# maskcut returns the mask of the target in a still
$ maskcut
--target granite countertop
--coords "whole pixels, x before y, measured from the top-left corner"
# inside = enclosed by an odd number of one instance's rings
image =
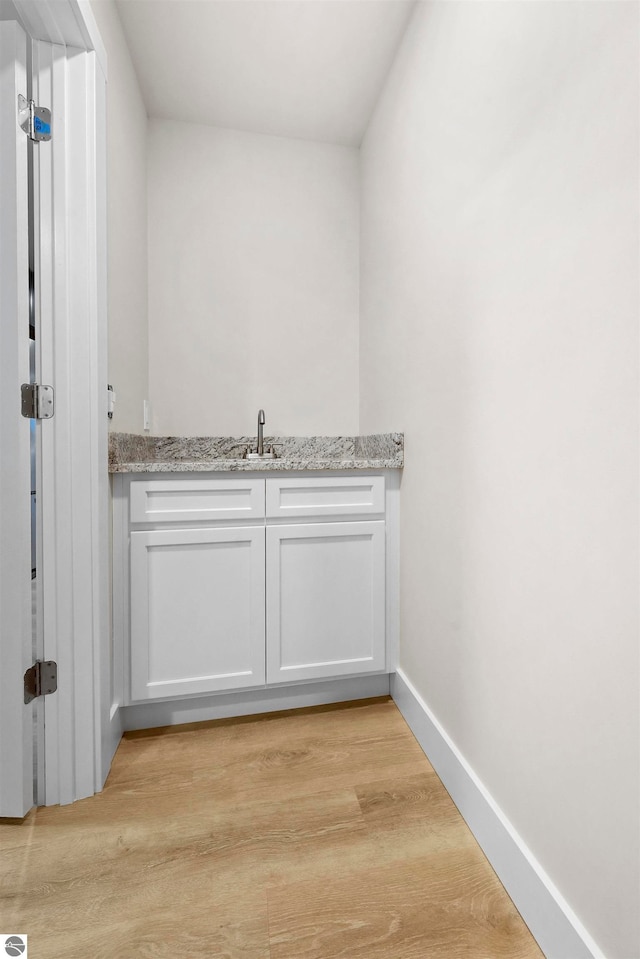
[[[247,448],[255,449],[255,437],[159,437],[114,432],[109,434],[109,472],[114,473],[154,472],[231,471],[275,471],[403,468],[404,462],[404,434],[390,433],[365,436],[316,437],[265,437],[265,450],[273,445],[277,459],[251,460],[243,458]]]

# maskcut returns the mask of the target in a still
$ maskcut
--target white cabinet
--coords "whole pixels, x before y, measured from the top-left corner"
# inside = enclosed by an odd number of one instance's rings
[[[265,531],[263,527],[143,530],[131,532],[131,696],[134,701],[260,685],[265,681],[265,578],[264,555]]]
[[[279,682],[341,676],[385,669],[385,521],[351,522],[267,526],[267,682]]]
[[[385,672],[393,667],[389,652],[397,610],[393,566],[397,561],[394,509],[389,510],[384,473],[333,475],[188,474],[120,477],[114,487],[114,597],[114,625],[122,636],[121,670],[125,704],[292,683]]]

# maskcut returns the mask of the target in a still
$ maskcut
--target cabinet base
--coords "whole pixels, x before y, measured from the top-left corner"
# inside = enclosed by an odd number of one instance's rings
[[[320,682],[233,692],[179,700],[151,702],[119,707],[119,716],[124,731],[144,729],[265,713],[388,695],[390,690],[390,678],[387,673],[373,676],[353,677]]]

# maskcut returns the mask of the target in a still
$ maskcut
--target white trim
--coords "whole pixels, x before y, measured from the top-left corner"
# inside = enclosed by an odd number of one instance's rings
[[[399,668],[390,683],[391,695],[416,738],[474,835],[547,959],[605,959],[604,955],[490,794],[403,672]]]
[[[56,415],[42,426],[42,562],[45,656],[59,662],[59,693],[45,700],[46,804],[67,803],[93,794],[102,787],[111,744],[108,719],[109,697],[103,698],[104,668],[108,661],[108,543],[106,393],[105,279],[104,188],[97,178],[104,175],[104,82],[94,54],[39,40],[34,45],[34,87],[41,102],[53,108],[53,139],[39,150],[40,232],[40,347],[43,379],[56,388]]]
[[[95,51],[100,70],[105,81],[108,77],[107,70],[107,56],[105,47],[92,9],[90,0],[67,0],[70,8],[82,37],[82,43],[74,43],[75,46],[81,46],[88,51]],[[71,43],[66,37],[64,42]]]
[[[56,212],[67,209],[67,181],[65,165],[67,116],[65,47],[47,42],[35,42],[33,49],[34,75],[34,98],[52,108],[53,139],[44,150],[38,149],[40,212],[40,255],[35,274],[40,304],[40,342],[41,372],[44,382],[53,384],[56,391],[56,412],[53,419],[41,424],[42,458],[42,479],[39,492],[42,512],[42,567],[45,658],[58,662],[59,680],[57,695],[45,699],[45,800],[48,805],[73,801],[76,791],[74,761],[75,735],[73,716],[74,621],[73,616],[73,525],[70,412],[72,397],[72,333],[70,327],[68,230],[71,225]]]
[[[35,40],[42,40],[62,45],[66,45],[89,51],[95,51],[105,79],[107,74],[107,60],[106,53],[89,0],[17,0],[13,0],[14,6],[19,17],[30,37]]]
[[[128,649],[130,633],[129,622],[130,599],[129,594],[129,538],[128,497],[123,474],[114,474],[111,479],[112,537],[111,552],[113,561],[111,566],[112,584],[111,656],[110,683],[111,719],[115,715],[114,710],[129,698],[130,680],[128,661],[125,674],[125,645]]]
[[[14,0],[14,5],[21,20],[32,39],[45,41],[61,45],[68,44],[81,47],[83,43],[83,37],[74,13],[72,2],[64,2],[57,5],[45,0]]]
[[[376,676],[340,679],[327,682],[303,684],[217,694],[205,697],[139,704],[118,708],[123,730],[133,730],[243,716],[385,696],[389,694],[389,676],[384,674]]]
[[[114,704],[110,709],[108,726],[103,727],[102,749],[101,754],[100,785],[97,791],[102,789],[109,773],[114,756],[122,737],[124,729],[122,723],[123,718],[120,706]]]
[[[400,624],[400,548],[399,544],[400,526],[400,492],[401,470],[389,470],[386,474],[385,501],[386,547],[385,591],[386,599],[386,669],[390,674],[394,672],[398,664]]]
[[[93,132],[94,136],[95,204],[93,227],[95,231],[95,325],[93,329],[91,367],[98,374],[93,377],[91,396],[92,408],[92,427],[96,433],[92,450],[91,479],[94,498],[92,510],[93,564],[97,574],[96,589],[97,601],[93,606],[96,673],[94,680],[95,700],[94,707],[96,738],[96,790],[100,790],[106,780],[115,751],[123,733],[119,719],[112,709],[111,680],[111,627],[110,484],[106,462],[108,458],[108,421],[105,415],[108,345],[107,294],[107,196],[106,69],[96,48],[97,64],[93,74],[94,86]],[[88,0],[81,0],[81,6],[93,17]]]
[[[28,296],[27,142],[18,125],[17,96],[27,94],[26,73],[27,45],[23,28],[14,21],[0,22],[0,125],[2,132],[0,151],[0,446],[2,458],[0,465],[0,617],[1,644],[0,681],[0,816],[20,818],[25,815],[33,803],[32,727],[34,706],[24,705],[23,678],[25,670],[31,663],[32,627],[31,604],[30,511],[28,492],[30,488],[30,453],[29,422],[20,415],[20,385],[29,381]]]

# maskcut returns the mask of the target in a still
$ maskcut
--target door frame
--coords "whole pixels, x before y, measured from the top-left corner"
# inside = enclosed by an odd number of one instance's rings
[[[32,645],[30,547],[30,497],[26,496],[30,480],[30,423],[20,415],[20,385],[29,381],[28,290],[27,141],[17,126],[18,95],[26,92],[27,70],[27,38],[21,24],[3,21],[0,39],[0,57],[3,63],[0,104],[0,124],[7,133],[0,146],[0,250],[2,274],[0,281],[0,444],[2,451],[0,470],[0,541],[4,547],[0,554],[0,620],[2,659],[0,670],[0,816],[16,818],[23,817],[33,803],[33,707],[25,705],[22,678],[31,661]]]
[[[58,662],[58,692],[43,699],[45,796],[38,799],[47,805],[70,803],[102,789],[120,734],[117,718],[111,716],[109,582],[109,505],[107,409],[106,216],[106,55],[88,0],[13,0],[17,16],[33,42],[34,98],[53,109],[51,150],[39,150],[35,171],[39,224],[36,228],[36,266],[39,273],[41,378],[56,389],[55,418],[41,424],[40,470],[41,560],[41,613],[44,623],[44,658]]]

